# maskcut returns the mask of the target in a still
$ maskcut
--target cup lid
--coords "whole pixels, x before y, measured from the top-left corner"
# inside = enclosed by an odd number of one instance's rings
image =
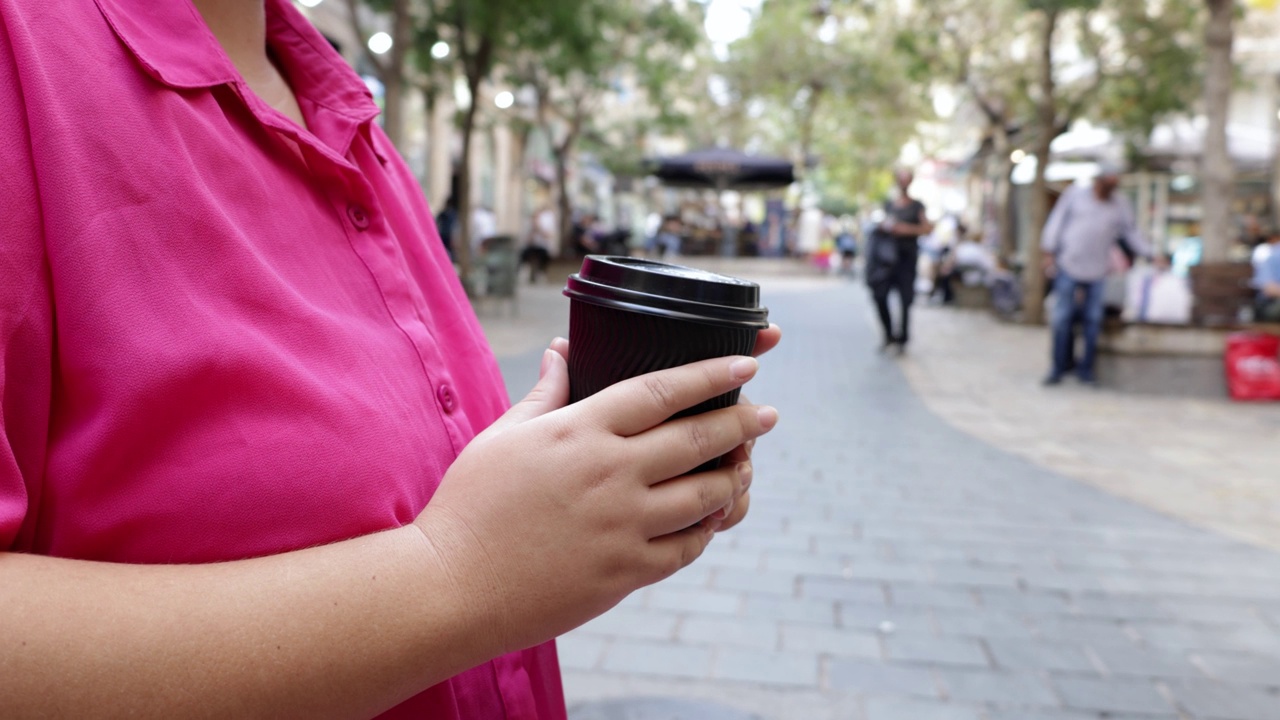
[[[590,255],[585,258],[579,273],[570,276],[564,294],[574,299],[601,305],[651,314],[696,321],[764,328],[768,326],[768,310],[759,306],[760,287],[756,283],[725,275],[648,259],[617,256]]]

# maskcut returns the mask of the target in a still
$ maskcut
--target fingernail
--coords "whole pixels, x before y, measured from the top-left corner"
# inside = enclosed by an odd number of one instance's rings
[[[731,377],[736,380],[741,380],[749,378],[754,375],[758,368],[758,363],[754,358],[744,357],[733,362],[730,366]]]
[[[553,350],[547,349],[544,353],[541,362],[539,375],[540,379],[546,375],[549,369],[550,364],[552,360]]]
[[[763,428],[767,431],[772,429],[776,424],[778,420],[778,414],[775,408],[768,406],[760,406],[757,412],[758,416],[758,420]]]
[[[730,509],[727,506],[718,510],[708,517],[712,520],[722,520],[726,518]]]
[[[738,465],[737,469],[740,485],[743,490],[747,489],[751,483],[753,475],[753,469],[750,463],[746,462],[743,462]]]

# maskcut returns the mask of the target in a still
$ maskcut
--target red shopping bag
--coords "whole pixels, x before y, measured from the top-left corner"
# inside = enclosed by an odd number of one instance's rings
[[[1224,359],[1229,392],[1232,399],[1240,401],[1280,400],[1280,337],[1254,333],[1235,333],[1227,337]]]

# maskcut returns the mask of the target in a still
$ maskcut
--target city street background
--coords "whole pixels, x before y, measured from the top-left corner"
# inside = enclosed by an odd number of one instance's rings
[[[778,406],[782,422],[756,449],[751,514],[741,526],[719,537],[698,563],[561,639],[560,650],[572,720],[1138,720],[1276,720],[1280,714],[1280,507],[1271,460],[1280,414],[1273,408],[1070,386],[1048,391],[1037,385],[1047,362],[1047,332],[948,308],[923,308],[908,357],[881,354],[864,285],[817,274],[801,262],[699,259],[691,264],[742,274],[762,282],[763,298],[786,337],[747,390],[753,400]],[[515,400],[534,384],[541,352],[552,336],[567,334],[568,305],[554,276],[548,284],[521,288],[518,304],[482,303],[480,313]]]

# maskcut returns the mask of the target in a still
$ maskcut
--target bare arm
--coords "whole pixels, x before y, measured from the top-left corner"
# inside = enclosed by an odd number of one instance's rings
[[[433,547],[416,527],[410,526],[326,546],[253,560],[194,566],[143,566],[88,562],[6,553],[0,560],[0,696],[6,717],[91,717],[129,715],[133,717],[350,718],[373,716],[415,693],[502,653],[495,622],[458,594]]]

